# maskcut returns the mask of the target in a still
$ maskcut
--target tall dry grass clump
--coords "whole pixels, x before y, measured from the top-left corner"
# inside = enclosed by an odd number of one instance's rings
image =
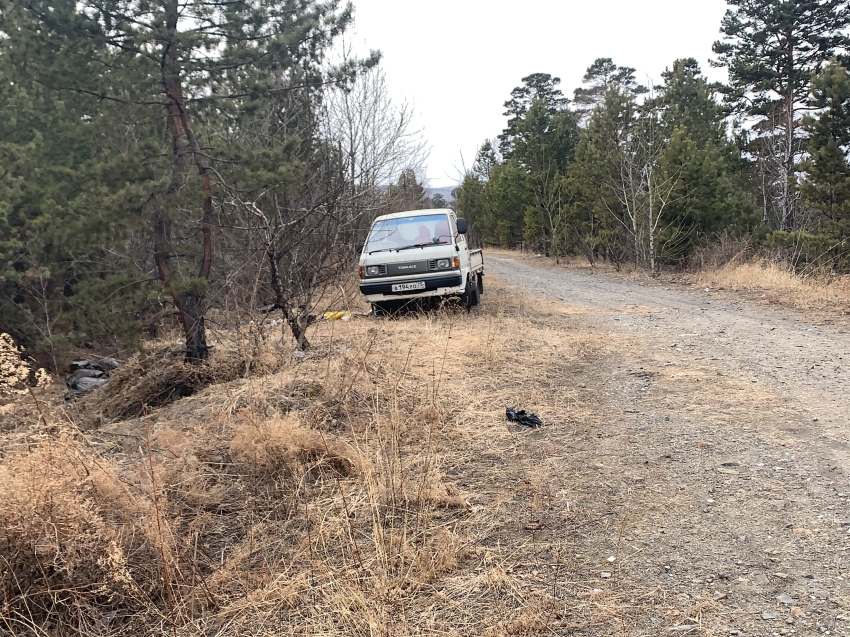
[[[151,409],[166,405],[193,394],[210,385],[240,377],[244,369],[244,362],[238,352],[231,351],[215,352],[208,363],[203,365],[194,365],[184,362],[184,352],[175,350],[167,344],[154,343],[146,346],[110,374],[109,382],[76,403],[77,420],[89,427],[115,420],[137,417]]]
[[[162,581],[149,502],[133,497],[108,469],[74,443],[43,440],[30,452],[5,458],[0,466],[0,557],[2,561],[2,625],[11,634],[50,634],[72,626],[81,634],[99,634],[116,623],[131,625],[142,609],[155,608],[162,595]]]
[[[840,308],[850,303],[850,276],[836,276],[814,272],[801,274],[794,271],[790,266],[770,260],[757,259],[740,262],[734,260],[719,268],[699,271],[693,276],[693,281],[698,284],[744,291],[761,292],[768,302],[785,304],[804,310],[819,310]]]
[[[5,333],[0,333],[0,402],[5,402],[29,393],[31,384],[37,387],[45,387],[51,383],[51,379],[44,368],[35,369],[23,355],[22,349],[17,346],[11,336]]]

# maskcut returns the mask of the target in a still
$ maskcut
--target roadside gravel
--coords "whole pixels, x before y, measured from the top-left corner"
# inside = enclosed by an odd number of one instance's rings
[[[652,282],[636,282],[566,270],[551,270],[514,259],[487,255],[487,274],[536,296],[561,301],[579,327],[603,333],[615,354],[606,355],[587,376],[587,389],[609,414],[590,445],[578,445],[570,464],[583,463],[584,471],[603,482],[619,483],[629,508],[616,538],[620,557],[614,576],[658,584],[667,594],[691,601],[691,617],[679,617],[678,631],[715,635],[850,634],[850,596],[848,559],[850,523],[850,447],[847,443],[850,335],[840,328],[809,323],[803,317],[700,290],[677,289]],[[661,635],[678,628],[667,618],[652,618],[636,635],[653,625]]]

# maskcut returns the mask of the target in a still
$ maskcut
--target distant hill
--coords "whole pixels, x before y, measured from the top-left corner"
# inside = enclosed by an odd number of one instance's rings
[[[425,188],[425,193],[427,197],[431,198],[436,194],[440,194],[449,202],[453,201],[452,192],[457,186],[446,186],[448,187],[432,188]]]

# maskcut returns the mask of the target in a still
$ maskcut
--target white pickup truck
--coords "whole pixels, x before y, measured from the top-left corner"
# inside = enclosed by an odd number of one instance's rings
[[[387,315],[395,312],[412,299],[432,297],[459,297],[467,311],[477,304],[483,291],[484,262],[482,250],[470,250],[465,239],[467,225],[465,219],[458,219],[451,209],[429,209],[401,212],[380,216],[374,222],[362,250],[359,264],[360,290],[371,304],[375,315]]]

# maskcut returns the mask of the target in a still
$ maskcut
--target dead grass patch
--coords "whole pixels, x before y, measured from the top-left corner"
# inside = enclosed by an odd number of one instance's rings
[[[762,302],[786,305],[802,310],[821,310],[836,311],[847,314],[847,306],[850,301],[850,277],[801,276],[793,272],[789,267],[770,261],[760,259],[743,263],[733,261],[721,268],[699,271],[693,275],[692,281],[698,285],[703,285],[715,288],[726,288],[735,291],[760,292]]]
[[[630,583],[631,605],[584,603],[596,562],[570,558],[596,542],[607,557],[617,536],[609,511],[620,511],[626,498],[617,486],[590,473],[576,453],[594,453],[605,422],[577,385],[615,345],[608,336],[579,329],[560,304],[527,299],[495,282],[488,285],[487,303],[470,315],[446,312],[379,320],[358,318],[316,326],[311,338],[316,347],[300,360],[273,338],[265,340],[263,367],[248,364],[234,336],[219,335],[220,381],[177,401],[158,400],[156,374],[169,368],[166,348],[152,350],[148,364],[139,357],[125,376],[83,408],[102,415],[99,426],[80,428],[57,411],[50,416],[53,427],[31,420],[16,449],[0,460],[1,499],[14,504],[0,513],[0,555],[17,575],[4,578],[2,618],[7,633],[60,636],[70,627],[85,634],[302,635],[538,634],[568,627],[612,635],[635,623],[643,604],[660,603],[639,585]],[[507,425],[503,412],[508,404],[538,412],[547,427],[534,432]]]
[[[87,427],[96,426],[110,421],[138,417],[149,410],[166,405],[191,395],[212,384],[224,382],[240,375],[244,368],[242,357],[236,353],[216,353],[208,363],[196,366],[183,362],[183,352],[174,350],[169,344],[149,344],[114,371],[106,384],[78,400],[74,410],[78,421]]]

